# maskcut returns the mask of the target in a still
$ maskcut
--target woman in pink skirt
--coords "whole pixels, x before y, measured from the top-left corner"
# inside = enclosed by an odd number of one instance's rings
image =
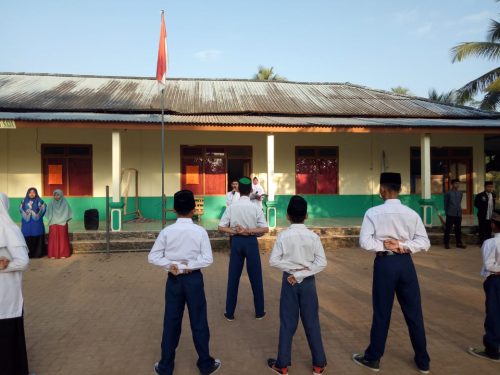
[[[64,197],[63,193],[60,189],[56,189],[53,193],[54,200],[49,203],[45,216],[48,220],[49,229],[48,246],[48,257],[52,259],[57,258],[66,258],[70,256],[70,246],[68,230],[68,222],[72,217],[72,211],[67,201]]]

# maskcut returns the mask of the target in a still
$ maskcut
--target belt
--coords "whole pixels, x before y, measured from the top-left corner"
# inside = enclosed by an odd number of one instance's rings
[[[201,271],[199,270],[192,270],[191,272],[187,273],[181,273],[177,275],[172,274],[174,273],[168,272],[168,276],[171,277],[180,277],[190,275],[194,273],[198,273]]]
[[[390,251],[377,251],[376,254],[377,257],[381,257],[390,256],[397,255],[394,252]]]
[[[411,253],[397,253],[390,251],[378,251],[377,253],[376,251],[376,256],[379,257],[391,256],[396,255],[408,255]]]
[[[487,280],[500,277],[500,274],[491,274],[485,279]]]

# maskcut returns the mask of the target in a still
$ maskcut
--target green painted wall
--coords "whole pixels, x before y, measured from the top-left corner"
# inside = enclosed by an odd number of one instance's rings
[[[309,204],[309,216],[313,218],[336,217],[362,217],[368,208],[382,203],[381,198],[376,195],[303,195]],[[70,198],[68,200],[72,208],[74,220],[83,221],[84,211],[88,209],[98,208],[101,222],[105,219],[105,197]],[[139,203],[142,214],[145,218],[161,219],[161,197],[141,197]],[[204,218],[221,218],[225,208],[225,196],[206,196]],[[286,209],[291,195],[280,195],[276,197],[278,219],[286,216]],[[420,213],[421,209],[419,204],[420,196],[416,195],[402,195],[401,199],[403,203]],[[21,221],[18,209],[22,198],[10,198],[10,215],[17,222]],[[441,195],[433,196],[439,210],[443,212],[443,199]],[[135,199],[130,199],[128,212],[135,211]],[[173,197],[167,197],[167,209],[173,209]],[[172,212],[167,213],[167,219],[174,219],[176,215]],[[433,223],[438,223],[437,216]],[[47,203],[51,199],[45,199]]]

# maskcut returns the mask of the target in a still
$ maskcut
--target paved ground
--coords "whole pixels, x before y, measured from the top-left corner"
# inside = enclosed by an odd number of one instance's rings
[[[146,253],[113,254],[109,260],[103,255],[77,255],[65,260],[33,260],[25,276],[24,290],[27,340],[31,369],[40,375],[135,375],[152,374],[152,364],[158,359],[162,322],[165,273],[147,264]],[[499,374],[500,365],[472,357],[465,353],[466,346],[481,344],[484,298],[479,272],[480,264],[479,247],[470,247],[463,251],[433,247],[430,253],[415,256],[422,292],[432,370],[433,374]],[[216,253],[214,265],[204,272],[212,339],[211,350],[224,363],[219,374],[266,374],[265,359],[274,355],[277,347],[280,273],[267,265],[268,254],[263,254],[263,260],[268,317],[262,321],[254,321],[248,279],[243,276],[235,322],[223,320],[228,253]],[[367,370],[356,366],[350,359],[351,353],[363,350],[368,342],[371,314],[371,283],[373,255],[357,249],[338,249],[328,251],[329,266],[317,279],[321,310],[320,316],[329,365],[328,374],[370,374]],[[381,364],[382,374],[416,374],[412,359],[412,350],[399,306],[396,301],[386,352]],[[197,374],[187,312],[176,362],[176,374]],[[303,331],[300,326],[294,341],[292,374],[310,374],[310,356]]]

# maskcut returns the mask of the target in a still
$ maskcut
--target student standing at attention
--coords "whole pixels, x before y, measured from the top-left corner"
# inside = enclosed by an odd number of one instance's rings
[[[313,374],[323,374],[327,363],[321,336],[319,316],[319,306],[314,275],[324,269],[327,263],[324,251],[319,236],[305,227],[304,222],[307,217],[307,202],[301,196],[294,196],[290,199],[287,211],[287,217],[291,224],[289,228],[279,234],[270,257],[270,265],[283,271],[281,295],[280,300],[280,327],[278,351],[277,359],[268,359],[268,367],[277,374],[288,374],[288,368],[291,364],[291,353],[293,337],[298,325],[299,315],[302,321],[312,356],[312,362]]]
[[[250,281],[254,297],[255,316],[258,320],[263,319],[266,314],[264,306],[264,297],[261,262],[258,243],[257,236],[268,232],[269,229],[261,208],[257,205],[252,203],[249,198],[252,188],[252,182],[248,177],[244,177],[239,180],[240,199],[226,209],[219,223],[219,231],[232,235],[229,266],[225,317],[228,321],[233,321],[236,307],[239,283],[244,264],[246,259],[247,265],[247,271]]]
[[[486,297],[486,316],[484,324],[485,332],[483,339],[484,349],[473,348],[469,348],[468,352],[475,356],[496,362],[500,362],[500,213],[494,212],[491,218],[492,228],[495,234],[494,238],[488,239],[483,243],[482,249],[483,265],[481,274],[485,279],[483,286]]]
[[[396,294],[408,327],[411,341],[415,353],[414,360],[418,370],[425,374],[429,373],[429,366],[430,360],[426,347],[426,340],[418,279],[412,259],[411,254],[421,251],[427,251],[431,246],[423,223],[419,215],[411,209],[401,204],[399,197],[401,186],[401,177],[399,173],[382,173],[380,177],[380,194],[384,201],[384,204],[370,208],[366,213],[363,220],[360,235],[360,245],[363,249],[375,252],[372,293],[373,317],[370,338],[370,344],[364,354],[355,354],[351,357],[355,363],[375,371],[379,371],[379,362],[384,353],[394,299]]]
[[[161,267],[168,272],[165,296],[164,328],[161,346],[161,360],[153,366],[155,373],[161,375],[173,375],[174,368],[175,352],[179,342],[184,310],[187,305],[194,344],[198,355],[197,367],[202,375],[212,374],[219,370],[221,364],[220,360],[212,358],[209,351],[209,341],[210,335],[207,317],[207,306],[204,289],[203,277],[200,269],[211,265],[213,261],[211,245],[206,230],[192,222],[195,206],[194,194],[188,190],[181,190],[174,195],[174,207],[177,217],[176,223],[166,227],[160,233],[148,256],[149,263]]]

